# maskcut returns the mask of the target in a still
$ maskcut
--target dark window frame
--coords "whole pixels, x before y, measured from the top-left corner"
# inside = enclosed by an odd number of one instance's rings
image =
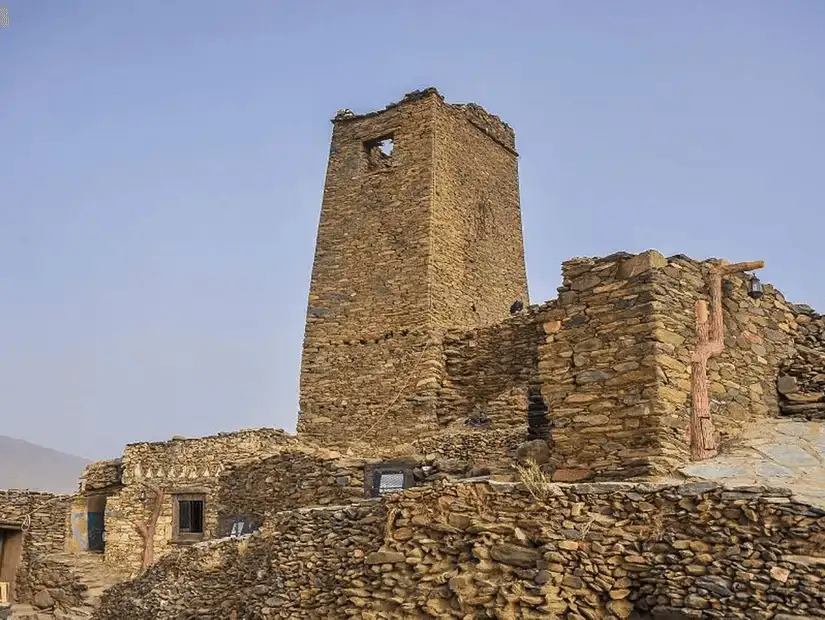
[[[206,532],[206,495],[202,493],[182,493],[173,495],[173,541],[180,542],[197,542],[204,539]],[[201,508],[196,508],[199,503]]]
[[[414,464],[406,461],[389,461],[368,466],[365,469],[364,484],[365,496],[374,498],[381,497],[390,493],[401,492],[414,486],[414,478],[413,474]],[[402,487],[386,491],[382,494],[380,485],[383,475],[403,475]]]

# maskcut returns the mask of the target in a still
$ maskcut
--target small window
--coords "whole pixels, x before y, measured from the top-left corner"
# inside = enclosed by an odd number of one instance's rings
[[[367,164],[369,170],[376,170],[385,169],[391,167],[394,148],[394,141],[393,136],[389,135],[373,140],[368,141],[363,144],[367,155]]]
[[[373,473],[372,496],[377,497],[390,493],[403,491],[406,487],[407,476],[405,471],[401,470],[377,469]]]
[[[379,472],[379,478],[378,491],[380,495],[392,492],[402,491],[404,488],[404,472]]]
[[[201,540],[204,534],[205,497],[196,495],[178,495],[175,499],[174,529],[173,533],[175,538],[180,541]]]

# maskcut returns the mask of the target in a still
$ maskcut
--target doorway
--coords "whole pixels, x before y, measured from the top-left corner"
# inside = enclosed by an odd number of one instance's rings
[[[88,550],[91,552],[102,553],[105,549],[105,523],[106,495],[96,495],[87,497],[87,530]]]
[[[9,597],[12,602],[15,598],[15,579],[21,560],[23,531],[19,529],[0,527],[0,582],[4,582],[9,584]]]

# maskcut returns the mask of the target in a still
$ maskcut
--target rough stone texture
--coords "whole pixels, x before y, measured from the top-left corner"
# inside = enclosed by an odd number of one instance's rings
[[[776,389],[776,381],[781,363],[793,355],[797,323],[794,309],[777,290],[767,284],[762,299],[752,299],[747,295],[747,275],[731,275],[723,279],[723,308],[725,331],[725,351],[710,362],[708,376],[713,420],[722,442],[739,436],[743,428],[757,420],[777,415],[779,411]],[[689,413],[690,375],[690,354],[696,340],[694,310],[696,299],[709,299],[706,275],[706,265],[683,256],[671,257],[666,266],[654,272],[653,290],[659,310],[656,317],[657,362],[661,370],[655,409],[660,421],[662,449],[667,454],[683,460],[686,449],[684,433]]]
[[[59,605],[71,605],[78,601],[82,590],[72,576],[65,573],[61,566],[52,560],[52,556],[65,550],[69,508],[72,497],[67,495],[57,495],[20,490],[0,491],[0,527],[22,531],[20,561],[15,579],[11,583],[11,599],[18,602],[29,602],[39,598],[42,602],[47,596]]]
[[[167,442],[139,443],[127,445],[122,458],[122,476],[123,488],[107,498],[105,518],[106,524],[106,543],[105,552],[107,562],[136,570],[140,568],[143,543],[134,524],[147,522],[155,501],[154,487],[163,489],[166,494],[154,538],[155,558],[159,557],[172,546],[183,543],[173,541],[173,506],[176,494],[194,493],[204,496],[204,539],[214,538],[218,525],[218,477],[227,465],[259,455],[271,454],[284,446],[298,444],[297,439],[281,430],[259,429],[226,433],[194,439],[177,438]]]
[[[335,119],[312,277],[302,362],[299,431],[328,446],[405,443],[438,427],[433,399],[443,373],[440,333],[449,328],[467,329],[499,322],[508,316],[510,304],[516,299],[528,300],[519,207],[517,163],[512,129],[476,105],[448,105],[433,88],[411,94],[382,111],[365,115],[341,114]],[[391,136],[395,144],[390,158],[373,153],[369,142]]]
[[[538,380],[538,359],[539,345],[544,341],[545,335],[541,322],[537,320],[537,309],[531,307],[498,324],[470,331],[452,332],[446,334],[443,344],[445,375],[439,394],[438,419],[440,426],[446,426],[455,423],[483,428],[524,427],[526,420],[528,386]]]
[[[654,309],[650,287],[652,272],[647,269],[629,279],[619,279],[618,273],[627,255],[620,254],[598,259],[574,259],[562,265],[563,280],[558,299],[543,306],[538,316],[547,335],[538,355],[542,394],[548,406],[552,427],[550,431],[555,462],[561,476],[568,477],[568,471],[583,472],[576,479],[582,478],[586,473],[604,478],[624,478],[652,473],[651,457],[656,455],[653,409],[657,373],[653,347]]]
[[[409,491],[359,505],[281,512],[257,534],[242,539],[215,541],[169,554],[138,580],[108,590],[96,620],[149,617],[159,620],[237,618],[343,618],[386,619],[495,617],[502,618],[545,618],[554,613],[570,618],[626,618],[634,614],[683,613],[676,617],[773,619],[778,614],[819,615],[825,604],[825,512],[788,498],[786,491],[749,487],[730,490],[707,482],[683,485],[614,483],[548,485],[546,499],[539,501],[517,486],[476,483]]]
[[[89,493],[97,491],[104,492],[120,486],[122,482],[122,473],[123,469],[122,458],[108,460],[98,461],[90,463],[85,467],[82,475],[80,481],[79,489],[80,493]]]
[[[387,465],[389,461],[342,456],[336,452],[321,448],[305,447],[289,447],[277,454],[241,462],[230,466],[220,474],[218,482],[218,536],[228,536],[234,519],[243,518],[259,526],[271,513],[315,506],[339,505],[358,501],[368,496],[372,485],[371,472],[378,465]],[[411,483],[417,486],[428,486],[443,480],[453,480],[486,473],[473,467],[468,461],[433,453],[425,455],[413,455],[390,462],[399,468],[409,471]]]
[[[311,506],[336,505],[364,498],[364,469],[366,461],[362,459],[343,459],[340,454],[326,450],[314,450],[310,448],[289,448],[278,454],[233,464],[220,474],[218,482],[218,536],[227,536],[230,532],[231,524],[235,518],[245,517],[253,523],[260,524],[267,514],[275,510],[289,510]]]
[[[459,431],[451,429],[439,434],[422,438],[413,442],[416,453],[427,455],[435,455],[439,458],[452,459],[469,463],[477,467],[485,467],[500,471],[508,469],[516,449],[527,437],[525,428],[515,427],[485,430],[469,430]]]
[[[825,419],[825,318],[814,312],[807,306],[796,305],[792,307],[797,313],[796,354],[782,365],[778,386],[781,410],[784,415],[808,419]]]
[[[738,485],[758,485],[788,488],[800,500],[825,509],[825,423],[785,420],[776,420],[747,427],[737,441],[726,446],[726,453],[714,458],[684,466],[679,470],[684,475]]]

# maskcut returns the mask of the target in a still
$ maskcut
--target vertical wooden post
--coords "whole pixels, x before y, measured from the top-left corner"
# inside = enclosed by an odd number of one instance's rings
[[[707,367],[710,359],[721,354],[724,350],[724,330],[722,306],[722,281],[723,275],[759,269],[764,266],[763,260],[733,264],[722,263],[717,266],[711,266],[709,274],[709,289],[711,304],[709,317],[706,301],[702,300],[697,301],[695,307],[697,342],[691,360],[691,414],[688,430],[692,459],[701,460],[713,457],[717,454],[715,432],[711,416]]]
[[[165,493],[163,489],[152,485],[146,485],[154,494],[154,502],[150,518],[147,523],[134,522],[133,524],[140,535],[143,541],[142,567],[146,568],[152,565],[154,561],[154,538],[158,521],[165,499]]]

